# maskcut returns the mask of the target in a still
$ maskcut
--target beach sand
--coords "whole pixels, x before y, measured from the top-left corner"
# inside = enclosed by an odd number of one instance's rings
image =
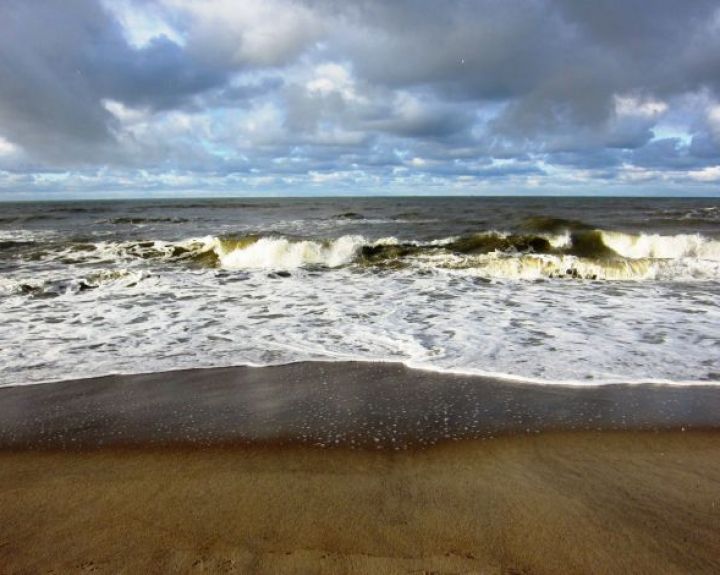
[[[720,388],[629,386],[583,388],[545,387],[412,371],[394,364],[308,364],[272,368],[206,370],[109,378],[0,389],[0,573],[93,572],[310,573],[720,573]]]

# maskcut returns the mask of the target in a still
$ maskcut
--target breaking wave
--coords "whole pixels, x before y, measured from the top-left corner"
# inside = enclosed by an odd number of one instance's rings
[[[210,241],[213,252],[217,255],[219,266],[228,269],[291,269],[309,266],[337,267],[350,264],[365,241],[361,236],[344,236],[336,240],[327,242],[307,240],[292,240],[280,237],[262,237],[243,240],[224,240],[213,237]]]
[[[76,242],[59,250],[44,249],[26,256],[36,260],[48,258],[71,264],[92,261],[96,263],[129,262],[136,260],[157,260],[205,268],[218,268],[230,270],[292,270],[300,268],[336,268],[350,266],[375,269],[415,268],[422,270],[452,270],[493,279],[668,280],[714,280],[720,278],[720,241],[697,234],[662,235],[654,234],[631,234],[570,226],[564,221],[542,222],[545,230],[563,223],[565,231],[558,233],[511,234],[493,231],[426,241],[401,241],[393,237],[371,240],[359,235],[347,235],[331,240],[305,239],[274,235],[214,236],[177,241]]]
[[[616,232],[602,232],[602,239],[605,245],[620,255],[627,258],[646,258],[667,259],[694,258],[720,262],[720,241],[709,240],[699,234],[683,234],[668,236],[653,234],[647,234],[633,235]]]

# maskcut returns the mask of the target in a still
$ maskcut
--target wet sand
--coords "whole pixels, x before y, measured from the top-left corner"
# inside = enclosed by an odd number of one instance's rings
[[[239,368],[119,377],[0,389],[0,573],[82,572],[391,573],[717,573],[720,567],[720,387],[619,386],[586,389],[519,385],[476,378],[411,371],[397,364],[308,364],[258,369]]]
[[[348,362],[331,363],[313,362],[261,368],[240,367],[105,377],[40,385],[0,388],[0,447],[40,449],[87,449],[112,446],[206,446],[222,444],[339,446],[389,449],[420,448],[448,441],[556,431],[720,429],[720,386],[691,386],[617,385],[576,387],[514,383],[470,376],[444,374],[410,369],[401,364]]]

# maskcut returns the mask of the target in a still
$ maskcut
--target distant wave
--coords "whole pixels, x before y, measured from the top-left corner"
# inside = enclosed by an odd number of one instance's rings
[[[185,218],[173,217],[157,217],[153,218],[147,217],[118,217],[107,220],[105,220],[101,223],[120,224],[118,225],[128,224],[135,225],[153,223],[187,223],[189,220]]]

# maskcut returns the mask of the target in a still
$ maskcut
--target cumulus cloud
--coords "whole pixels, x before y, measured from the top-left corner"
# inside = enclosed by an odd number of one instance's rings
[[[18,147],[11,142],[1,136],[0,137],[0,156],[9,156],[18,153]]]
[[[700,170],[694,170],[689,172],[689,176],[693,179],[698,181],[707,182],[720,182],[720,165],[717,166],[707,167]]]
[[[297,186],[356,186],[359,191],[403,186],[487,191],[503,179],[527,190],[600,181],[639,186],[684,182],[691,187],[716,185],[720,151],[720,10],[713,0],[657,0],[650,10],[644,0],[615,0],[599,3],[570,0],[449,0],[440,6],[431,0],[243,0],[69,0],[65,2],[6,0],[0,6],[0,168],[6,172],[5,181],[26,189],[71,181],[43,175],[63,173],[76,181],[141,188],[152,183],[168,189],[235,186],[238,191],[272,182],[280,191]]]
[[[240,2],[232,0],[162,0],[162,5],[182,24],[189,51],[207,60],[219,61],[226,65],[235,67],[252,66],[278,66],[292,61],[314,40],[318,40],[323,32],[324,22],[320,14],[302,3],[282,0],[244,0]]]

